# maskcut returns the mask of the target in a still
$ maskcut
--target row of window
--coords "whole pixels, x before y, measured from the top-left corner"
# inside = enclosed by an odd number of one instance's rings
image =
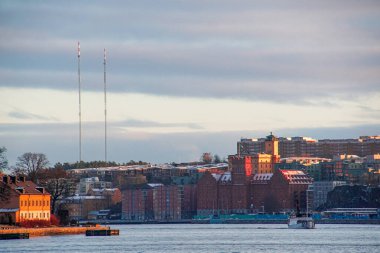
[[[21,213],[21,219],[43,219],[47,218],[48,219],[50,218],[50,214],[48,213],[42,212],[40,213]]]
[[[28,200],[22,201],[21,199],[20,204],[22,206],[48,206],[50,205],[49,200],[45,201],[46,200],[34,200],[36,201],[32,200]]]

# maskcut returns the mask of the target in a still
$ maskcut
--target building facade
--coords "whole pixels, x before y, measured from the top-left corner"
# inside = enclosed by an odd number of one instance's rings
[[[103,196],[78,196],[78,195],[63,199],[60,203],[60,210],[64,210],[67,215],[67,219],[79,221],[80,220],[84,220],[88,219],[92,212],[106,209],[110,208],[108,199]]]
[[[282,157],[312,157],[333,158],[334,155],[345,154],[350,154],[362,157],[380,153],[380,136],[361,136],[356,139],[328,139],[316,140],[309,137],[278,138],[278,154]],[[267,153],[265,144],[266,138],[252,139],[242,138],[237,144],[237,153],[241,155],[252,155],[258,153]]]
[[[171,221],[180,220],[182,217],[182,197],[183,199],[182,193],[190,197],[193,193],[188,189],[182,189],[176,185],[151,184],[147,184],[137,188],[125,189],[122,193],[122,218],[126,220],[137,221],[153,220],[160,221]],[[185,206],[190,209],[191,204]],[[187,212],[191,213],[191,209]]]
[[[44,187],[37,186],[37,185],[30,181],[26,181],[25,177],[21,176],[20,177],[3,175],[2,180],[0,183],[0,223],[16,224],[24,221],[37,220],[43,220],[50,221],[51,205],[51,195],[46,191]]]
[[[309,185],[314,181],[302,171],[288,170],[276,170],[275,173],[257,174],[252,177],[250,184],[251,204],[251,208],[255,209],[261,212],[274,212],[285,211],[287,212],[292,210],[295,211],[305,212],[307,200],[306,196]]]
[[[346,185],[346,181],[314,181],[313,184],[313,209],[315,209],[326,202],[328,193],[338,186]]]

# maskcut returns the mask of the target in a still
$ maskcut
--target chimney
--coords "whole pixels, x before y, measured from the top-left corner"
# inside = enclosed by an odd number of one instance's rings
[[[16,184],[16,176],[10,176],[10,183],[12,183]]]
[[[19,176],[18,179],[20,182],[25,182],[26,181],[26,177],[24,176]]]
[[[6,184],[10,183],[9,182],[9,177],[6,175],[4,175],[3,178],[3,182]]]

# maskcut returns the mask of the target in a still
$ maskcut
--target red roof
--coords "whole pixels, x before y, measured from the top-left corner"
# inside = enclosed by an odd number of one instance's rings
[[[51,195],[46,191],[45,191],[44,187],[40,187],[31,181],[23,181],[15,180],[15,182],[10,181],[10,182],[7,183],[0,181],[1,184],[6,185],[12,189],[17,193],[21,195],[22,194],[46,194]],[[40,191],[41,189],[42,191],[42,192]]]
[[[302,171],[298,170],[279,170],[279,171],[286,180],[291,184],[312,184],[312,178],[307,175]]]

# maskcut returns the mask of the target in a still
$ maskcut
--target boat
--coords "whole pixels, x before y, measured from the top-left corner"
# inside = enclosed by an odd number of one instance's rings
[[[293,229],[314,229],[315,227],[315,222],[312,217],[293,217],[288,220],[288,228]]]
[[[315,222],[313,218],[309,216],[309,205],[308,196],[309,190],[307,190],[306,193],[306,216],[300,216],[300,209],[297,201],[297,215],[289,218],[288,223],[288,228],[293,229],[314,229],[315,227]]]

